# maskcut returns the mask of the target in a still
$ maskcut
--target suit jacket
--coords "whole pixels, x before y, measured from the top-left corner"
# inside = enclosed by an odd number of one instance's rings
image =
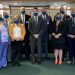
[[[30,40],[31,40],[35,39],[33,35],[35,34],[39,34],[39,38],[43,37],[42,36],[42,32],[43,28],[42,24],[42,20],[40,16],[38,16],[38,17],[37,29],[36,29],[35,25],[36,27],[35,23],[34,18],[33,16],[29,21],[29,25],[28,29],[29,27],[30,36]]]
[[[67,20],[67,36],[68,34],[75,35],[75,20],[74,18],[74,22],[72,18],[71,18]]]
[[[13,23],[9,25],[9,34],[12,42],[13,40],[14,42],[15,38],[14,35],[13,30],[15,27],[14,23]],[[26,34],[26,31],[24,25],[20,23],[18,26],[19,28],[20,26],[21,32],[21,38],[23,41]]]
[[[25,25],[24,23],[26,30],[26,32],[28,32],[28,28],[29,18],[31,18],[29,15],[25,14]],[[20,21],[23,25],[22,19],[20,14]]]
[[[45,26],[46,30],[45,32],[50,33],[51,33],[51,31],[52,19],[50,16],[49,17],[47,13],[46,18],[46,28]],[[43,22],[44,24],[43,20],[44,21],[42,16],[41,14],[42,21],[43,23],[42,22],[43,26],[44,26]],[[43,32],[44,34],[44,30],[45,30],[43,27]]]

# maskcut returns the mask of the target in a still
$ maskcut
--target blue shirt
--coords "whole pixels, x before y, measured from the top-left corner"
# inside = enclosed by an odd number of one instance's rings
[[[8,32],[7,28],[3,25],[1,25],[0,28],[0,41],[3,42],[8,42],[8,37],[9,39]]]

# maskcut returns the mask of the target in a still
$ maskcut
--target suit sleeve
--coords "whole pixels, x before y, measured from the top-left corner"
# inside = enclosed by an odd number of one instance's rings
[[[30,17],[28,25],[28,29],[31,35],[35,34],[32,32],[32,24],[31,19]]]
[[[13,27],[11,23],[9,26],[9,34],[12,40],[13,42],[14,40],[13,29]]]
[[[22,39],[23,41],[26,34],[26,30],[24,25],[22,23]]]
[[[41,23],[41,26],[42,24],[39,34],[40,35],[44,34],[43,33],[43,28],[42,19],[40,19]]]
[[[62,25],[61,32],[60,32],[62,35],[66,35],[66,31],[67,33],[66,29],[66,25],[63,21],[61,24]]]
[[[52,28],[51,27],[53,23],[52,22],[52,18],[50,16],[49,19],[48,31],[49,35],[52,31]]]

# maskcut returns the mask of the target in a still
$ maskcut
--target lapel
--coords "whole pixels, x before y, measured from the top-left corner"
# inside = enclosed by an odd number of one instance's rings
[[[23,24],[23,15],[21,13],[21,21]],[[24,15],[24,22],[25,20],[24,25],[26,22],[26,15]]]
[[[35,24],[35,20],[33,15],[32,18],[32,23]],[[38,15],[38,23],[38,25],[40,20],[39,19],[40,19]]]

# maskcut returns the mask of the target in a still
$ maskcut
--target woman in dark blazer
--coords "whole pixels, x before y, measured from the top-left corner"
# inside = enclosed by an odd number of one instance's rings
[[[55,60],[55,64],[60,63],[58,64],[62,64],[62,57],[63,51],[62,51],[64,47],[65,41],[65,37],[66,29],[64,28],[66,28],[64,23],[65,22],[61,21],[61,14],[59,13],[57,13],[55,19],[54,23],[53,21],[52,30],[52,41],[54,50]],[[59,56],[59,62],[58,59],[58,54]]]

